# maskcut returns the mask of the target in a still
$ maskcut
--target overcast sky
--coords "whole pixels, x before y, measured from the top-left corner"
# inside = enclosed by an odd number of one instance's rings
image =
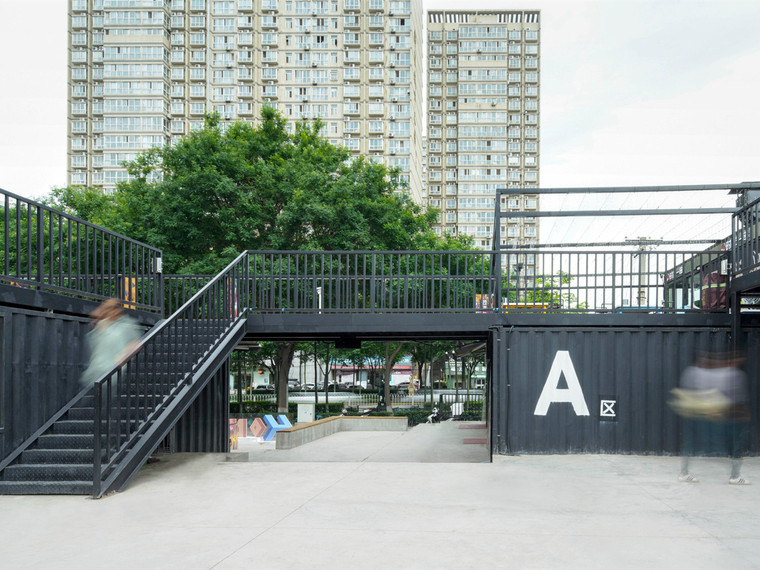
[[[760,0],[523,0],[514,4],[490,0],[426,0],[425,9],[540,9],[542,18],[541,53],[541,187],[579,186],[701,184],[760,180],[760,38]],[[66,182],[66,2],[62,0],[0,0],[0,64],[2,116],[0,123],[0,188],[35,198]],[[544,221],[541,232],[544,243],[571,240],[586,234],[592,221],[598,235],[626,226],[625,235],[652,235],[653,231],[677,229],[680,236],[697,237],[724,231],[708,222],[697,224],[674,217],[651,228],[623,223],[621,219]],[[544,199],[541,207],[577,209],[589,205],[588,199]],[[731,205],[732,201],[720,194],[699,197],[707,206]],[[670,205],[670,197],[657,196],[645,206]],[[628,199],[626,208],[643,206],[640,200]],[[611,199],[603,203],[604,209],[624,202]],[[683,194],[672,199],[683,203]]]

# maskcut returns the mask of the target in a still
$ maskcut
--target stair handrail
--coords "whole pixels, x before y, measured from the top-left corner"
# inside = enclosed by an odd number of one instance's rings
[[[239,320],[246,317],[249,295],[249,251],[241,254],[178,309],[173,315],[162,321],[140,340],[137,347],[130,356],[118,363],[94,382],[94,431],[93,496],[100,496],[102,482],[130,446],[131,442],[187,383],[192,380],[194,371],[203,364],[205,358]],[[163,354],[168,355],[171,349],[173,366],[155,358]],[[151,364],[160,364],[164,370],[151,369]]]
[[[128,301],[131,307],[158,313],[163,313],[163,297],[160,280],[162,252],[156,248],[44,204],[0,188],[0,207],[2,227],[0,234],[0,249],[3,255],[0,265],[0,283],[78,297],[91,300],[103,300],[110,297],[119,297]]]

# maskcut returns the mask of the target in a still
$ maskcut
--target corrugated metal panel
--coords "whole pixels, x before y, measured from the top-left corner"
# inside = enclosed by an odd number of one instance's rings
[[[198,397],[178,421],[173,430],[173,446],[177,451],[192,452],[227,452],[229,448],[229,360],[227,360],[214,375],[207,385]]]
[[[682,370],[692,362],[698,349],[720,351],[730,347],[729,331],[725,329],[676,329],[532,328],[503,329],[494,332],[497,339],[493,362],[493,396],[492,439],[495,453],[678,453],[680,446],[679,432],[680,422],[667,405],[670,390],[677,385]],[[572,370],[576,372],[581,393],[589,415],[580,415],[571,403],[551,402],[545,415],[537,414],[537,405],[545,384],[562,389],[568,388],[567,375],[572,376]],[[758,377],[758,358],[755,351],[748,349],[747,369],[750,379]],[[552,367],[558,357],[558,365],[565,362],[565,373],[549,378]],[[757,387],[751,382],[754,414],[757,418]],[[748,346],[758,346],[758,333],[754,330],[748,338]],[[610,404],[616,416],[603,417],[603,412],[611,413]],[[752,440],[753,449],[757,450],[757,440]],[[601,400],[607,400],[606,409]]]
[[[4,308],[0,313],[0,431],[0,460],[9,454],[76,394],[80,388],[78,380],[87,363],[88,358],[85,337],[90,328],[90,320],[53,314]]]

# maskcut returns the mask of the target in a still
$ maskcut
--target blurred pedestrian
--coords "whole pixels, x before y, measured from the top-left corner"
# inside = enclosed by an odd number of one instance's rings
[[[137,346],[137,342],[141,335],[137,322],[125,313],[121,303],[118,299],[110,298],[105,301],[89,315],[94,319],[92,330],[87,335],[87,341],[90,351],[90,357],[88,365],[80,378],[80,382],[83,387],[92,384],[104,374],[131,355]],[[112,390],[116,388],[113,384]]]
[[[750,417],[746,375],[739,367],[743,359],[740,353],[713,354],[700,352],[695,363],[685,369],[681,377],[680,387],[672,392],[676,398],[671,403],[673,409],[683,417],[683,451],[678,481],[695,483],[700,480],[689,470],[690,458],[700,452],[718,452],[731,458],[730,484],[746,485],[751,483],[741,475],[742,458],[745,449]]]

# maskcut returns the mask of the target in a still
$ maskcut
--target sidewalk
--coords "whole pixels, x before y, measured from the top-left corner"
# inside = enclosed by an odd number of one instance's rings
[[[757,484],[745,487],[728,486],[728,460],[698,459],[692,464],[702,483],[686,484],[676,482],[679,460],[674,457],[577,455],[557,456],[496,456],[493,463],[437,461],[443,455],[425,448],[439,436],[450,452],[468,430],[454,431],[453,424],[436,424],[392,434],[346,432],[285,452],[261,446],[231,454],[174,454],[144,467],[124,492],[96,501],[80,497],[0,496],[0,566],[4,569],[68,568],[180,569],[399,568],[722,568],[760,568],[760,458],[746,459],[743,473]],[[481,446],[474,444],[461,451],[469,453]]]

